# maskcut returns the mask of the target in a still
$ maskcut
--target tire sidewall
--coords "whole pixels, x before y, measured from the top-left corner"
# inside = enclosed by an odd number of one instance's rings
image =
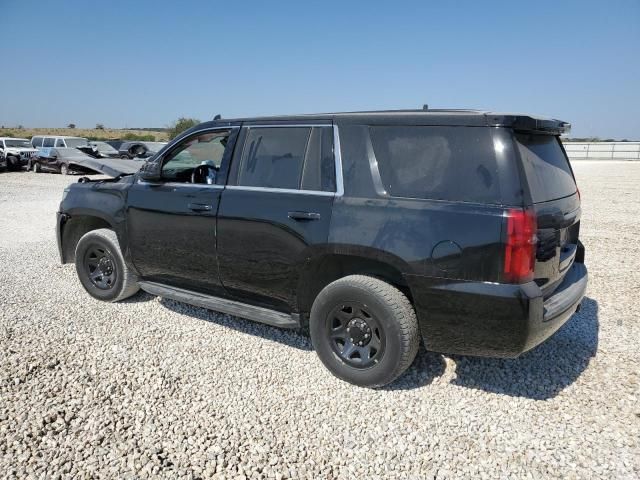
[[[81,238],[77,245],[75,262],[77,275],[82,285],[89,294],[97,299],[105,301],[115,301],[119,296],[123,288],[125,269],[124,262],[118,245],[114,245],[112,241],[102,236],[97,235],[93,232],[90,232]],[[107,290],[103,290],[92,284],[84,265],[84,258],[88,249],[95,245],[102,247],[108,250],[114,260],[117,271],[117,278],[113,288]]]
[[[316,352],[325,366],[337,377],[350,383],[375,387],[384,385],[395,379],[397,369],[402,357],[402,346],[400,326],[394,319],[395,313],[386,303],[374,294],[356,285],[345,285],[335,286],[331,285],[320,293],[314,302],[310,317],[310,332],[312,343]],[[366,369],[359,369],[346,364],[333,350],[329,339],[326,333],[326,324],[327,318],[333,309],[341,302],[358,302],[364,304],[376,318],[384,332],[385,338],[385,349],[382,359],[378,364]]]

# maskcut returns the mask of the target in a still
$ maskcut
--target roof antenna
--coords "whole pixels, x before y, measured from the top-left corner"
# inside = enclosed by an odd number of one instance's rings
[[[219,120],[222,118],[220,114],[217,114],[213,119],[214,121]]]
[[[428,104],[423,104],[422,110],[427,111],[428,109]]]

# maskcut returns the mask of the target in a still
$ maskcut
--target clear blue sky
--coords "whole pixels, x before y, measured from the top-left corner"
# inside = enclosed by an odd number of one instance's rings
[[[181,115],[207,120],[219,112],[225,117],[370,109],[419,108],[424,102],[435,108],[474,108],[531,113],[565,119],[574,125],[572,135],[640,139],[640,1],[424,1],[240,1],[59,1],[1,0],[0,124],[8,126],[51,127],[75,123],[80,127],[93,127],[97,122],[113,128],[165,126]]]

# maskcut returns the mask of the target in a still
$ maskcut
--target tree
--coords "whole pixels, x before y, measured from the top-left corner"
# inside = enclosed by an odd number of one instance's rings
[[[95,128],[98,130],[104,130],[105,128],[104,124],[98,123]]]
[[[184,131],[192,127],[201,123],[200,120],[192,118],[181,117],[170,126],[167,129],[167,133],[169,141],[174,138]]]
[[[73,123],[69,123],[71,124],[68,124],[67,128],[71,129],[75,129],[76,127],[77,126]]]

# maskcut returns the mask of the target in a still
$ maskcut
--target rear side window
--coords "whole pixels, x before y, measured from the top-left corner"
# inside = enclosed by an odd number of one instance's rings
[[[307,145],[309,140],[311,128],[307,127],[263,127],[249,129],[243,150],[239,173],[238,185],[272,188],[299,189]]]
[[[515,136],[522,160],[524,170],[531,193],[532,201],[536,203],[567,197],[576,193],[577,187],[568,160],[563,151],[558,140],[555,136],[534,134],[516,134]]]
[[[65,147],[64,141],[61,139],[57,139],[55,145],[55,147]]]
[[[383,189],[392,196],[496,204],[502,204],[501,199],[494,148],[489,129],[480,127],[412,126],[372,126],[369,131]]]
[[[309,139],[303,169],[300,189],[304,190],[333,192],[336,190],[335,177],[335,165],[333,153],[333,146],[332,129],[329,127],[313,127]]]
[[[44,138],[43,147],[54,147],[54,138],[48,137],[49,138]]]

